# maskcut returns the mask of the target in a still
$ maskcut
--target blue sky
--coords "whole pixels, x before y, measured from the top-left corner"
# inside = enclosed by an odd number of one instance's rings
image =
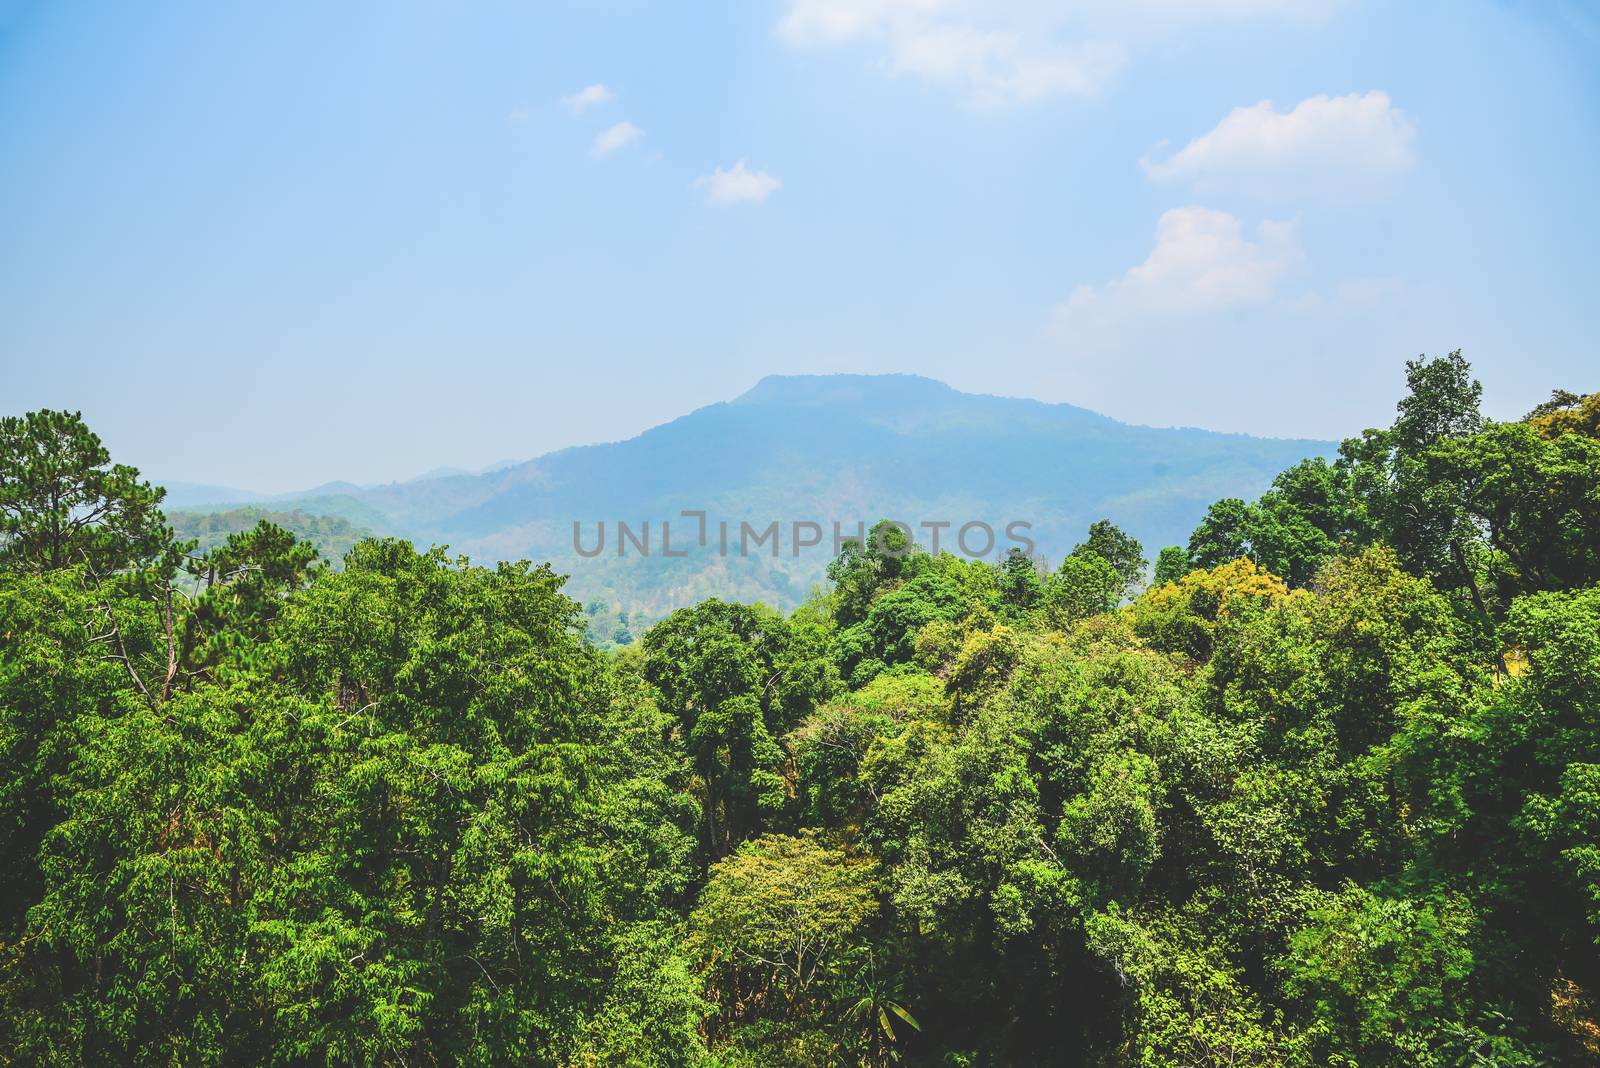
[[[1390,419],[1405,357],[1462,347],[1484,381],[1490,413],[1512,418],[1557,388],[1600,389],[1593,328],[1600,229],[1600,12],[1572,3],[1362,3],[1355,0],[987,0],[746,0],[740,3],[12,4],[0,6],[0,409],[81,408],[118,456],[158,476],[281,491],[333,478],[378,481],[627,436],[780,372],[915,371],[966,389],[1077,403],[1133,422],[1334,438]]]

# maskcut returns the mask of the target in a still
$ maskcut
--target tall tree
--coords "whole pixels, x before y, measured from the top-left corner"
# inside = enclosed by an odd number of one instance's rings
[[[1142,546],[1135,538],[1123,531],[1108,519],[1100,519],[1091,524],[1086,540],[1071,550],[1074,556],[1095,555],[1110,564],[1121,583],[1121,596],[1131,596],[1142,583],[1148,562],[1144,556]]]
[[[1458,348],[1443,357],[1430,359],[1423,355],[1406,363],[1407,394],[1398,404],[1398,417],[1392,428],[1395,448],[1405,455],[1415,455],[1444,438],[1461,437],[1477,432],[1483,425],[1481,410],[1482,384],[1471,376],[1471,368]]]
[[[1175,582],[1183,577],[1189,570],[1189,554],[1182,546],[1166,546],[1159,551],[1154,570],[1153,584],[1157,586]]]
[[[1201,522],[1191,534],[1188,545],[1189,560],[1191,567],[1210,569],[1247,555],[1249,547],[1248,531],[1253,518],[1251,506],[1240,498],[1224,498],[1211,504]]]
[[[141,480],[135,467],[110,463],[109,452],[77,413],[41,410],[19,417],[0,418],[0,568],[37,574],[84,563],[101,575],[156,556],[171,543],[171,533],[159,508],[166,491]]]
[[[780,738],[810,712],[828,690],[826,647],[815,635],[793,628],[782,616],[762,606],[732,605],[713,599],[675,613],[649,630],[643,640],[643,676],[656,688],[661,708],[675,718],[699,778],[703,812],[702,835],[710,859],[723,857],[787,804]]]
[[[1037,602],[1041,588],[1041,579],[1033,560],[1019,548],[1014,547],[1009,550],[1001,565],[1000,590],[1003,602],[1017,611],[1026,611]]]

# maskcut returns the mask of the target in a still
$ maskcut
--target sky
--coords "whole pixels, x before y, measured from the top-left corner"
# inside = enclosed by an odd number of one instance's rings
[[[1488,414],[1513,419],[1556,389],[1600,389],[1593,319],[1600,302],[1600,7],[1568,2],[1264,0],[752,0],[674,5],[605,0],[496,3],[70,4],[0,0],[0,411],[80,409],[118,458],[156,477],[281,492],[339,478],[368,484],[620,438],[742,392],[768,373],[917,372],[966,390],[1080,404],[1130,422],[1333,439],[1390,422],[1407,358],[1461,348],[1483,381]]]

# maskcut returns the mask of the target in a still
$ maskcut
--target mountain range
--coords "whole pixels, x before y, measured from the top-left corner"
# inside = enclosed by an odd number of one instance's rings
[[[272,498],[180,483],[169,484],[169,508],[214,511],[248,505],[339,518],[371,531],[441,544],[476,558],[549,560],[571,576],[569,590],[582,601],[598,600],[649,619],[709,595],[795,605],[821,579],[832,548],[834,521],[847,534],[884,516],[906,523],[926,545],[937,522],[947,547],[966,522],[986,521],[998,534],[993,553],[1005,552],[1007,524],[1022,523],[1038,554],[1052,563],[1070,549],[1094,519],[1109,518],[1144,542],[1149,557],[1162,545],[1183,543],[1212,500],[1257,495],[1277,472],[1310,455],[1332,455],[1332,442],[1129,425],[1073,405],[963,392],[915,375],[770,376],[733,400],[704,407],[624,441],[574,447],[474,474],[441,469],[413,480],[375,486],[335,483]],[[781,529],[778,557],[765,542],[741,557],[736,546],[741,522],[762,533],[775,520]],[[790,538],[795,521],[817,522],[821,544],[795,554]],[[619,557],[616,524],[621,520],[636,538],[648,523],[653,554],[643,557],[631,541]],[[574,523],[587,552],[605,523],[605,551],[590,559],[574,550]],[[665,557],[660,546],[662,521],[671,522],[674,553],[687,545],[688,555]],[[706,513],[710,531],[705,548],[697,545],[698,520],[682,517],[686,510]],[[735,533],[729,556],[718,552],[720,520]],[[983,548],[982,528],[974,528],[968,545]]]

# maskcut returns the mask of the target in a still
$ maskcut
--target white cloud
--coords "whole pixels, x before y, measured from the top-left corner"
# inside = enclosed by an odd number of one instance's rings
[[[1122,64],[1122,49],[1111,42],[1089,40],[1061,43],[1044,20],[1015,3],[974,4],[953,0],[791,0],[788,11],[778,24],[777,34],[797,47],[818,47],[860,40],[874,42],[884,49],[887,69],[894,75],[908,75],[963,90],[974,104],[989,106],[1023,103],[1056,94],[1094,95],[1113,77]]]
[[[1060,0],[789,0],[789,9],[778,25],[778,33],[798,44],[832,44],[868,36],[895,22],[971,22],[985,15],[1010,23],[1064,21],[1070,17],[1086,23],[1121,19],[1126,15],[1146,23],[1153,18],[1170,24],[1202,18],[1229,18],[1277,15],[1321,17],[1340,0],[1074,0],[1065,3]]]
[[[944,14],[951,5],[945,0],[791,0],[789,9],[776,28],[779,34],[797,45],[835,44],[881,33],[891,24],[918,18],[933,18]]]
[[[707,189],[708,200],[712,203],[722,205],[743,202],[762,202],[782,185],[781,180],[765,171],[752,171],[747,168],[745,160],[741,159],[730,169],[715,168],[711,174],[703,176],[694,182],[694,187]]]
[[[1057,95],[1091,96],[1101,91],[1124,66],[1127,41],[1171,30],[1200,19],[1321,14],[1339,0],[965,0],[788,0],[787,10],[776,26],[776,34],[796,47],[811,48],[864,43],[881,52],[883,67],[891,75],[907,75],[957,89],[978,106],[1014,105]]]
[[[576,93],[562,97],[562,103],[574,114],[581,114],[591,108],[611,102],[615,99],[615,93],[603,84],[597,83],[586,87]]]
[[[1144,160],[1143,166],[1150,177],[1158,181],[1186,178],[1203,183],[1264,184],[1280,190],[1311,184],[1321,188],[1362,192],[1413,165],[1415,126],[1382,90],[1332,97],[1321,95],[1304,100],[1288,112],[1278,112],[1270,101],[1235,109],[1214,128],[1163,161]]]
[[[1305,263],[1293,223],[1266,221],[1259,225],[1255,241],[1246,237],[1239,219],[1225,212],[1199,207],[1182,207],[1165,212],[1158,221],[1155,247],[1145,261],[1102,286],[1080,286],[1054,314],[1056,333],[1075,338],[1151,318],[1192,316],[1271,302],[1279,295],[1283,281]]]
[[[608,156],[642,137],[644,132],[630,121],[622,121],[604,130],[596,136],[592,148],[593,155],[597,157]]]
[[[1108,4],[1100,5],[1131,12],[1141,18],[1156,17],[1172,20],[1197,18],[1240,18],[1271,15],[1317,19],[1325,17],[1341,0],[1113,0]]]
[[[1068,47],[1036,44],[1020,33],[1001,30],[982,30],[966,24],[935,25],[893,40],[890,49],[890,66],[895,74],[910,74],[934,82],[965,87],[973,104],[990,106],[1025,103],[1056,94],[1091,96],[1099,92],[1122,65],[1122,49],[1108,42],[1090,41]]]

